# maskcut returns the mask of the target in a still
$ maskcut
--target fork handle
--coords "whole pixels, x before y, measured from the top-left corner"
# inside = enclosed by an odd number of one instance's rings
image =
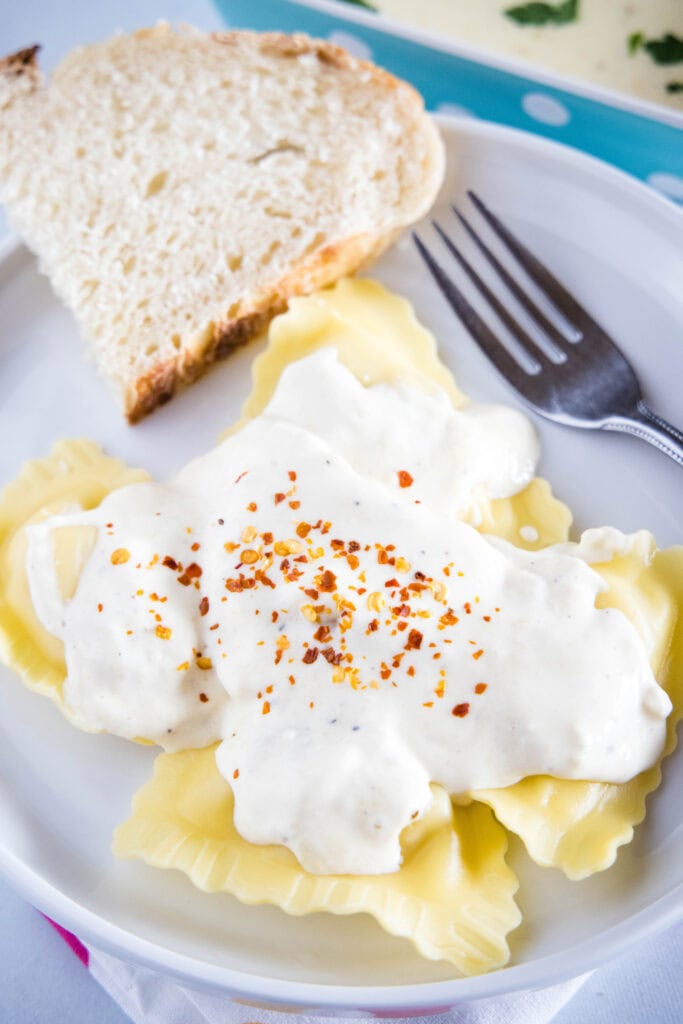
[[[604,425],[604,429],[625,433],[638,437],[654,446],[683,467],[683,433],[650,410],[643,401],[639,401],[632,414],[628,416],[612,416]]]

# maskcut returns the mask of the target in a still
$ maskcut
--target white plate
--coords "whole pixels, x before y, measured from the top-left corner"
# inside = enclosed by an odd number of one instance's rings
[[[149,775],[154,752],[112,738],[82,734],[70,727],[48,701],[28,692],[10,672],[2,671],[0,695],[0,869],[29,900],[94,945],[174,974],[200,987],[218,989],[269,1004],[391,1011],[442,1007],[473,998],[550,984],[598,965],[640,937],[673,921],[683,910],[682,756],[674,755],[666,765],[663,785],[650,800],[647,821],[610,871],[581,883],[569,883],[559,872],[535,868],[514,840],[511,859],[520,876],[524,925],[512,935],[512,967],[478,978],[454,979],[451,967],[419,959],[408,942],[385,935],[369,917],[336,918],[320,914],[296,920],[271,907],[244,907],[231,897],[201,894],[180,874],[114,860],[110,852],[111,831],[128,813],[130,796]],[[680,383],[683,378],[683,215],[633,180],[570,149],[497,127],[441,120],[449,152],[449,177],[437,212],[447,218],[449,201],[475,186],[613,333],[633,359],[653,407],[669,419],[683,421]],[[3,260],[0,299],[0,480],[12,479],[24,458],[41,456],[59,436],[91,436],[109,451],[162,477],[209,446],[235,416],[248,388],[253,347],[237,353],[193,388],[135,428],[125,427],[104,385],[84,358],[72,319],[57,302],[29,256],[21,249]],[[681,541],[682,470],[654,450],[626,437],[582,433],[539,421],[544,451],[542,471],[575,510],[579,527],[611,523],[626,530],[649,526],[663,545]],[[462,330],[421,267],[408,237],[374,268],[373,275],[413,299],[419,316],[440,338],[442,354],[467,392],[480,400],[515,400]]]

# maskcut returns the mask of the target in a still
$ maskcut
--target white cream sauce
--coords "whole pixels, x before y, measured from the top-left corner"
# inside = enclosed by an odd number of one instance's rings
[[[563,25],[521,26],[503,13],[507,8],[521,5],[524,0],[422,0],[374,0],[380,12],[390,18],[463,42],[510,56],[562,74],[585,79],[598,85],[636,95],[650,101],[666,104],[683,109],[683,94],[667,92],[667,83],[682,80],[682,64],[657,65],[643,48],[630,55],[628,41],[632,34],[641,32],[646,39],[659,39],[667,33],[683,34],[683,12],[681,0],[580,0],[578,20]]]
[[[537,442],[520,414],[470,405],[460,411],[406,386],[361,388],[328,350],[288,367],[266,412],[164,484],[136,484],[112,493],[96,510],[47,522],[30,530],[28,571],[36,608],[47,628],[63,638],[67,657],[66,699],[83,721],[123,736],[146,736],[170,750],[220,739],[217,766],[234,789],[236,827],[250,842],[286,844],[309,871],[364,874],[396,870],[400,863],[399,833],[431,803],[430,780],[454,794],[505,785],[532,774],[621,782],[653,763],[661,750],[670,702],[653,677],[642,641],[622,612],[593,606],[603,581],[584,561],[600,542],[530,553],[481,535],[456,517],[491,480],[501,497],[522,488],[532,474]],[[67,522],[98,525],[98,537],[71,601],[59,603],[47,537]],[[488,463],[498,444],[505,451],[504,472]]]

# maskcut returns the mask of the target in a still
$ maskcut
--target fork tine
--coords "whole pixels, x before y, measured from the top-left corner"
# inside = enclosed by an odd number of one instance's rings
[[[413,232],[413,239],[420,254],[441,291],[472,337],[498,370],[512,385],[522,391],[526,389],[531,378],[504,347],[440,266],[415,232]]]
[[[602,328],[592,319],[588,313],[543,265],[510,231],[473,191],[468,190],[468,195],[476,207],[508,249],[540,289],[573,326],[583,333],[586,327],[593,328],[604,334]]]
[[[564,351],[567,344],[571,344],[551,322],[526,293],[472,226],[469,221],[455,205],[451,203],[451,208],[471,238],[506,286],[540,329],[560,350]]]
[[[436,222],[432,222],[433,226],[448,249],[489,304],[501,321],[505,325],[527,355],[541,368],[545,368],[550,364],[550,360],[518,323],[467,260],[454,242]]]

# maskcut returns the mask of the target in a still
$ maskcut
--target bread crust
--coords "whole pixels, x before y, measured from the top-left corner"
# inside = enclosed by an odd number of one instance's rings
[[[394,241],[398,231],[382,236],[360,235],[342,242],[325,246],[280,281],[247,311],[241,312],[238,316],[215,322],[174,358],[156,364],[148,373],[137,379],[129,389],[126,398],[126,417],[133,426],[160,405],[166,404],[178,391],[191,384],[204,374],[214,362],[224,358],[261,332],[275,315],[285,310],[289,299],[331,284],[340,277],[353,272],[377,258]]]
[[[38,67],[37,56],[41,48],[39,44],[22,49],[0,60],[0,110],[5,108],[18,97],[34,91],[41,83],[42,77]]]

